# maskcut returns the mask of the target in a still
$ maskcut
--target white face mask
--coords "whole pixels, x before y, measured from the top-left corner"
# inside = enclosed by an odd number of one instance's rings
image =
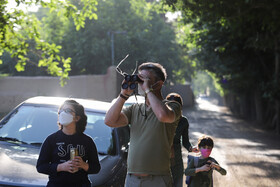
[[[70,124],[73,120],[73,116],[70,114],[63,111],[59,114],[59,122],[61,125],[66,126]]]

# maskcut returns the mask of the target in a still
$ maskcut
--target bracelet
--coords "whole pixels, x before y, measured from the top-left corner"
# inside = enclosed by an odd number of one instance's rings
[[[150,89],[148,89],[145,91],[146,95],[150,92],[154,91],[153,90],[151,87]]]
[[[120,93],[120,95],[119,96],[125,100],[127,100],[129,98]]]

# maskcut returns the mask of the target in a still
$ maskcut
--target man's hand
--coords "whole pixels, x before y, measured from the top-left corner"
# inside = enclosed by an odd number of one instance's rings
[[[192,149],[192,152],[198,153],[199,151],[196,146],[194,146],[190,149]]]
[[[143,91],[145,91],[151,88],[151,80],[147,77],[145,77],[139,74],[139,78],[144,82],[138,84],[141,86],[141,87]]]

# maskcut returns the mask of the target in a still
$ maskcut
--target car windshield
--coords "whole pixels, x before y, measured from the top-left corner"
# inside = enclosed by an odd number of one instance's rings
[[[57,123],[58,119],[57,115],[58,107],[47,106],[37,105],[21,105],[18,109],[14,110],[11,114],[2,120],[0,124],[0,134],[1,140],[13,141],[21,143],[25,142],[29,144],[38,145],[42,144],[46,137],[51,134],[55,132],[59,129]],[[102,154],[114,154],[114,140],[113,136],[112,129],[104,124],[105,113],[99,113],[90,111],[86,111],[88,119],[88,123],[86,128],[85,133],[92,137],[97,147],[98,152]]]

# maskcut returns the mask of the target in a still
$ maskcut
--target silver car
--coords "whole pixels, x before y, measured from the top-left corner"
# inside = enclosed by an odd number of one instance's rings
[[[41,145],[47,136],[57,131],[58,127],[57,123],[58,117],[57,118],[58,107],[68,98],[58,97],[34,97],[25,101],[19,105],[3,118],[0,122],[0,186],[46,186],[48,180],[48,176],[37,172],[36,165]],[[111,105],[110,103],[84,99],[70,98],[75,100],[84,106],[88,119],[88,123],[86,127],[85,133],[92,137],[97,147],[101,169],[98,174],[88,175],[91,181],[93,186],[123,186],[127,170],[127,153],[129,141],[129,127],[113,128],[106,126],[104,123],[105,114]]]

